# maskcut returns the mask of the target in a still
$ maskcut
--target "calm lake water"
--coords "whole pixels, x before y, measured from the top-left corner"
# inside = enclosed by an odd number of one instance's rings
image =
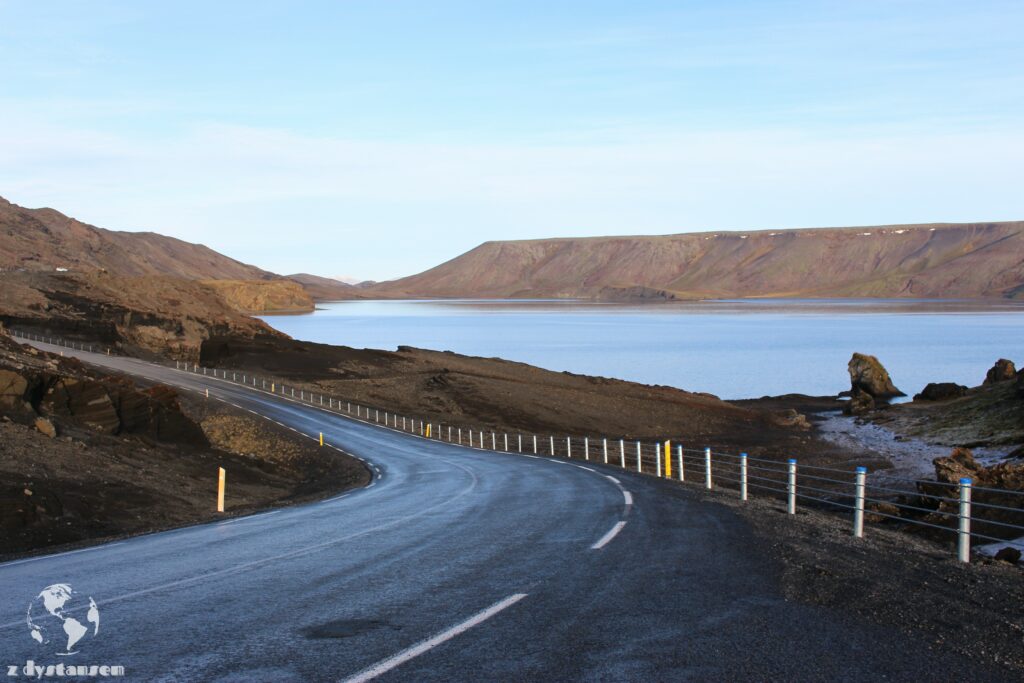
[[[1000,357],[1024,362],[1024,305],[1011,303],[868,300],[758,300],[628,305],[567,301],[365,301],[322,304],[314,314],[264,317],[269,324],[297,339],[355,347],[393,350],[399,345],[518,360],[553,370],[612,377],[712,393],[725,398],[746,398],[795,392],[816,395],[834,394],[850,387],[845,365],[854,351],[876,355],[889,370],[897,387],[912,395],[930,381],[951,381],[973,386],[981,383],[988,368]]]

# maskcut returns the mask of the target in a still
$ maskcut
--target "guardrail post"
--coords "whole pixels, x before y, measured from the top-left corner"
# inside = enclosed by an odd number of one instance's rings
[[[555,451],[554,440],[553,436],[549,436],[550,442],[550,447],[551,455],[553,456],[555,455]]]
[[[447,440],[450,444],[452,441],[452,427],[448,425],[447,434]]]
[[[662,475],[662,468],[659,445],[658,443],[653,444],[654,452],[654,458],[656,466],[656,476],[661,479]]]
[[[218,467],[218,482],[217,505],[217,512],[224,512],[225,506],[226,470],[222,467]]]
[[[797,465],[796,459],[788,459],[788,483],[787,488],[788,494],[787,513],[794,516],[796,509],[796,487]]]
[[[604,464],[608,464],[608,454],[607,439],[603,437],[602,441],[603,449],[603,460]]]
[[[959,491],[960,495],[959,510],[958,561],[965,563],[970,563],[970,550],[971,542],[970,538],[971,506],[971,494],[972,482],[971,478],[961,478]]]
[[[677,445],[677,456],[679,475],[679,482],[685,482],[684,462],[683,445]]]
[[[585,437],[584,442],[584,450],[585,460],[589,462],[589,437]]]
[[[504,452],[508,452],[509,448],[508,447],[508,436],[506,432],[504,435]]]
[[[492,431],[492,448],[491,450],[495,451],[497,450],[496,445],[496,439],[495,432]]]
[[[637,450],[637,472],[642,472],[642,457],[641,444],[639,440],[636,442]]]
[[[670,441],[667,440],[664,445],[665,471],[665,477],[671,479],[672,475],[671,448]]]
[[[522,441],[522,435],[521,433],[517,435],[518,437],[518,452],[521,453],[523,452]]]
[[[713,487],[712,476],[712,464],[711,449],[708,447],[705,448],[705,479],[706,487],[709,491]]]
[[[571,437],[567,437],[566,439],[567,445],[567,457],[570,458],[572,457],[571,452]]]
[[[857,467],[855,478],[855,493],[854,524],[853,535],[857,538],[863,538],[865,499],[866,479],[867,467]]]
[[[620,439],[620,465],[622,469],[626,468],[625,452],[624,445],[624,439]]]
[[[461,447],[462,444],[462,428],[458,428],[458,442]]]
[[[538,448],[537,437],[534,433],[533,438],[533,452],[534,454],[538,454]]]
[[[747,453],[740,453],[740,493],[742,501],[748,501],[748,457]]]

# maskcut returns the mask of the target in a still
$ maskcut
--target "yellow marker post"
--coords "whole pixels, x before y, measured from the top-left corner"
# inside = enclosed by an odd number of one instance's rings
[[[664,444],[665,473],[665,478],[671,478],[672,476],[671,444],[668,440]]]
[[[224,512],[225,487],[226,481],[226,470],[222,467],[218,467],[218,484],[217,507],[217,512]]]
[[[320,432],[319,437],[319,445],[322,447],[324,445],[324,441],[323,434],[324,433]]]
[[[275,391],[275,383],[272,382],[271,389],[271,393],[274,393]]]
[[[431,425],[428,423],[426,427],[426,438],[431,438]]]

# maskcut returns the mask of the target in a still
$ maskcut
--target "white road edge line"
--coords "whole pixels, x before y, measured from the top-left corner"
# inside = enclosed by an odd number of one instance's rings
[[[621,483],[618,479],[614,477],[609,475],[605,475],[607,479],[618,485],[622,484]]]
[[[344,679],[345,683],[363,683],[371,680],[438,646],[485,621],[500,612],[528,596],[519,592],[506,598],[459,624],[433,637],[423,641],[348,678]]]
[[[38,556],[17,560],[7,562],[0,564],[0,568],[6,567],[38,561],[57,558],[69,555],[75,554],[113,547],[124,543],[124,540],[112,543],[108,543],[85,548],[45,555]]]
[[[626,506],[631,506],[633,503],[633,499],[632,494],[628,491],[623,490],[624,497]]]
[[[619,521],[598,541],[590,548],[594,550],[599,550],[609,543],[622,529],[626,525],[626,521]]]

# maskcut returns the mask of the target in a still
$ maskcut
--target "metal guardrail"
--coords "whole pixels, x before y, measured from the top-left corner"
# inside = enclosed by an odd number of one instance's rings
[[[956,483],[894,477],[881,470],[870,472],[864,467],[843,469],[799,464],[795,458],[783,462],[705,448],[684,448],[678,439],[651,441],[500,432],[496,430],[424,420],[326,394],[312,392],[257,375],[174,360],[176,370],[203,375],[306,404],[365,423],[385,427],[417,436],[478,450],[570,459],[601,463],[686,484],[696,484],[707,490],[737,490],[742,501],[747,501],[751,491],[785,500],[787,513],[794,516],[800,501],[818,507],[850,514],[853,536],[864,537],[865,520],[888,520],[943,536],[952,533],[959,561],[970,562],[972,539],[993,543],[1007,543],[1024,537],[1024,491],[978,487],[967,477]],[[11,331],[12,336],[83,351],[111,354],[111,348],[49,336]]]

